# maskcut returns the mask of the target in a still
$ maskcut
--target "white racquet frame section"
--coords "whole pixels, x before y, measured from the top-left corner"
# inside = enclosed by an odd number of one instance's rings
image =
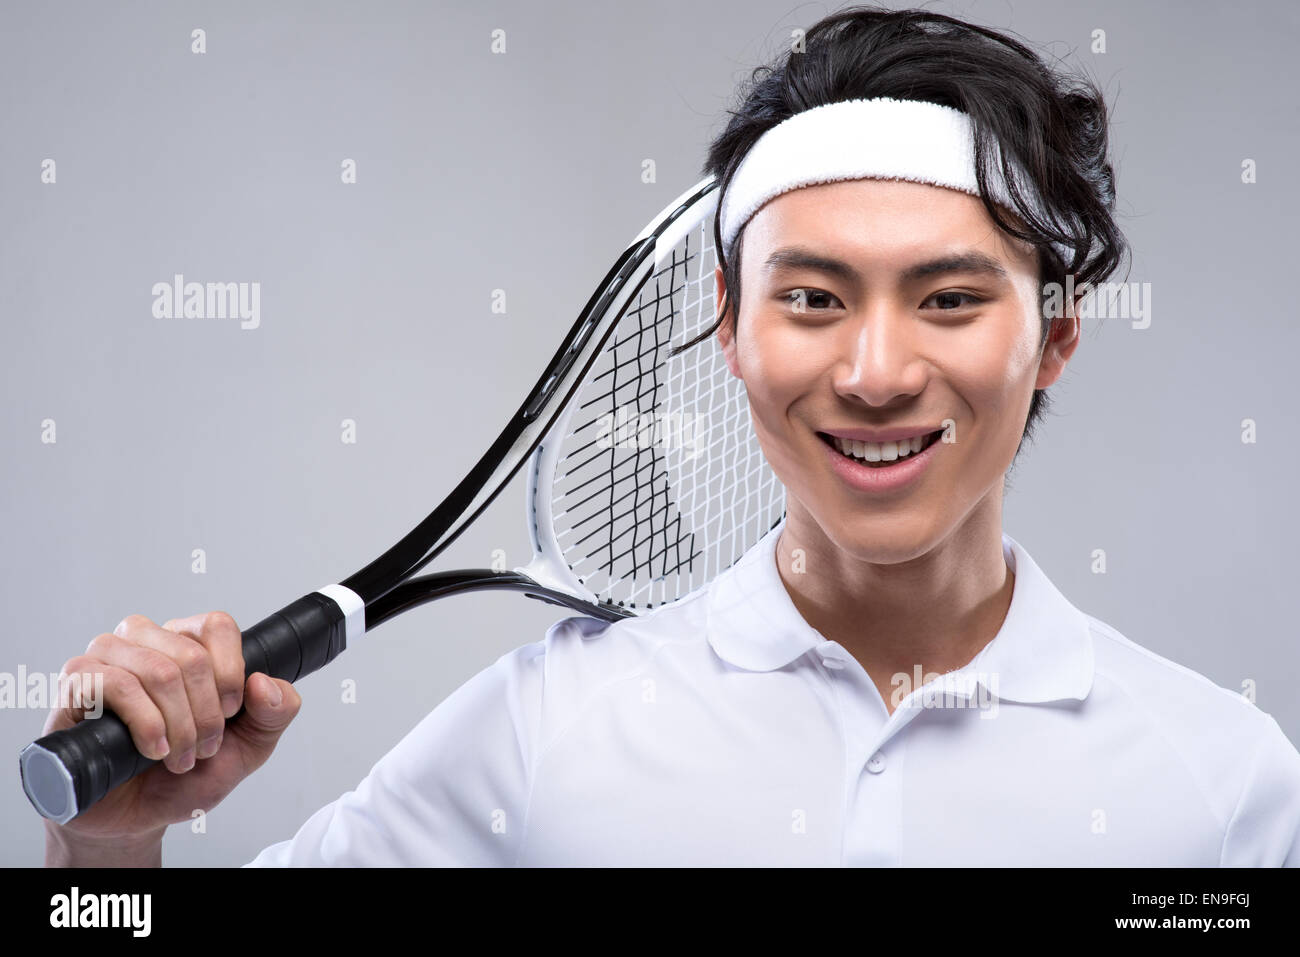
[[[540,585],[569,593],[595,604],[601,599],[582,583],[566,562],[554,528],[551,490],[565,436],[574,411],[573,403],[566,403],[562,413],[550,426],[528,464],[528,483],[526,499],[526,515],[534,555],[527,565],[516,567],[514,571],[528,576]],[[660,269],[662,262],[688,232],[698,227],[701,217],[712,216],[716,208],[716,189],[693,210],[673,223],[656,242],[654,257],[638,270],[634,280],[625,284],[623,294],[599,320],[604,327],[618,322],[644,277]],[[687,189],[636,236],[631,245],[641,243],[655,232],[670,214],[713,180],[711,175]],[[589,363],[605,344],[606,335],[592,336],[593,346],[574,367],[582,370],[584,378]],[[568,384],[567,389],[581,384],[581,380]]]

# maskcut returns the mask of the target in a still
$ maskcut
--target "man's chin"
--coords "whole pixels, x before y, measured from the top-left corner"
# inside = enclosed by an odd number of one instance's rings
[[[819,509],[812,516],[822,536],[838,551],[857,560],[874,564],[896,564],[914,559],[929,552],[937,542],[932,523],[919,520],[915,508],[912,515],[888,514],[884,509],[863,506],[855,509],[850,507],[828,511]]]

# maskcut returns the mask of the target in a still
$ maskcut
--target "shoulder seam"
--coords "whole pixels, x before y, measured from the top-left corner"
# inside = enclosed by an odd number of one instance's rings
[[[663,650],[668,647],[684,644],[696,639],[691,638],[675,639],[666,638],[657,641],[652,649],[631,669],[607,679],[589,693],[580,704],[576,713],[543,744],[539,748],[534,768],[540,766],[547,754],[554,746],[578,721],[590,706],[602,696],[604,692],[614,685],[634,677],[643,672],[646,667]]]
[[[1134,694],[1123,681],[1114,675],[1097,667],[1097,674],[1105,678],[1127,698],[1146,718],[1149,724],[1173,753],[1195,783],[1202,802],[1225,836],[1231,817],[1226,819],[1221,816],[1205,791],[1201,776],[1187,759],[1182,749],[1171,738],[1157,716],[1143,701],[1140,695]]]
[[[528,785],[521,831],[512,862],[512,867],[518,867],[520,858],[527,841],[536,771],[538,760],[535,755],[528,769]],[[528,655],[527,661],[532,662],[539,658],[545,659],[545,637],[538,641],[529,643],[522,648],[530,648],[534,645],[538,646],[538,650]],[[547,631],[547,636],[569,620],[565,619],[551,625]],[[543,700],[545,694],[544,667],[543,663],[543,676],[541,696]],[[538,727],[540,732],[541,720],[541,713],[538,717]],[[516,653],[522,649],[516,649]]]
[[[634,676],[666,646],[686,643],[690,638],[677,639],[665,638],[656,642],[655,646],[632,671],[609,679],[590,694],[574,717],[546,741],[538,744],[528,773],[528,788],[522,830],[514,858],[514,866],[518,866],[518,862],[526,845],[531,815],[531,808],[537,774],[547,752],[577,721],[589,705],[596,700],[603,691],[614,683]],[[576,615],[564,618],[552,624],[543,639],[528,644],[541,646],[541,652],[530,657],[545,659],[549,654],[548,639],[564,630],[574,628],[579,620],[600,620],[588,615]],[[543,661],[541,706],[544,711],[547,690],[545,678],[545,661]],[[539,713],[538,728],[540,737],[542,717]],[[605,622],[606,628],[619,622]],[[587,640],[584,632],[578,640]]]
[[[1253,778],[1256,765],[1266,743],[1263,736],[1261,736],[1249,762],[1232,812],[1225,827],[1220,847],[1219,866],[1223,867],[1223,857],[1226,850],[1228,834],[1236,820],[1246,793],[1247,785]],[[1265,716],[1276,725],[1276,721],[1270,716]]]
[[[1192,680],[1237,702],[1239,707],[1262,714],[1257,707],[1239,694],[1218,684],[1207,676],[1187,666],[1166,657],[1133,641],[1112,626],[1089,615],[1090,628],[1099,633],[1099,637],[1105,638],[1128,651],[1135,652],[1158,666]],[[1114,677],[1107,672],[1107,677]],[[1097,666],[1099,673],[1101,668]]]

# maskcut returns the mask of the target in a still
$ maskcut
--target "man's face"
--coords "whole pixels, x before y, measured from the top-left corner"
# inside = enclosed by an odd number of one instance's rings
[[[723,322],[717,334],[729,367],[745,383],[757,438],[772,468],[786,487],[791,517],[807,513],[837,546],[861,559],[884,564],[905,561],[930,551],[982,503],[996,505],[999,521],[1003,478],[1021,439],[1033,391],[1056,382],[1077,342],[1077,319],[1059,321],[1040,353],[1041,295],[1034,249],[998,231],[977,197],[951,189],[902,181],[854,180],[797,189],[769,201],[745,226],[741,261],[739,329]],[[903,464],[865,476],[867,466],[847,461],[819,433],[857,429],[884,430],[902,426],[925,432],[946,428],[951,442],[937,441],[909,467],[915,474],[900,486],[880,488],[876,475],[903,475]],[[801,253],[841,263],[842,271],[797,262]],[[935,263],[958,256],[968,261],[959,268],[936,269]],[[719,302],[726,288],[720,269],[716,274]]]

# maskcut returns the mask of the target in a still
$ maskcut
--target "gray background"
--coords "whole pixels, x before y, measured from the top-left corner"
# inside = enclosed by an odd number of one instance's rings
[[[347,576],[410,528],[463,475],[507,420],[613,257],[668,200],[697,180],[707,140],[721,128],[736,82],[835,5],[747,0],[587,3],[8,3],[0,17],[0,211],[3,599],[9,618],[0,643],[0,671],[52,671],[130,612],[164,619],[221,607],[246,625],[316,586]],[[1140,332],[1121,320],[1089,323],[1037,446],[1026,451],[1007,501],[1005,523],[1073,602],[1143,645],[1235,690],[1255,679],[1258,704],[1300,742],[1300,655],[1294,645],[1296,352],[1300,342],[1287,287],[1297,210],[1296,48],[1300,15],[1290,3],[995,2],[932,3],[931,7],[1019,34],[1092,73],[1111,101],[1122,225],[1134,246],[1132,280],[1153,284],[1153,324]],[[236,865],[293,833],[313,811],[339,796],[449,692],[512,647],[539,639],[560,610],[514,597],[469,595],[399,617],[300,686],[306,704],[270,762],[210,814],[205,835],[173,826],[164,846],[166,864]],[[43,860],[42,827],[19,787],[16,753],[41,730],[44,711],[0,710],[0,863],[30,865]],[[193,280],[262,282],[262,327],[245,332],[232,320],[153,319],[151,286],[178,271]],[[488,564],[499,547],[513,566],[529,557],[519,481],[446,556],[449,566]],[[339,184],[342,159],[358,161],[358,185]],[[1258,421],[1258,445],[1240,443],[1241,419]],[[1259,183],[1240,184],[1242,158],[1258,161]],[[358,444],[340,443],[341,419],[358,421]],[[1107,550],[1109,574],[1091,574],[1092,549]],[[40,184],[43,159],[57,160],[58,185]],[[207,574],[191,574],[191,549],[207,549]],[[489,53],[492,29],[507,30],[507,54]],[[57,445],[39,442],[43,418],[57,420]],[[207,54],[190,53],[192,28],[207,30]],[[493,288],[508,292],[508,314],[489,311]],[[340,681],[357,681],[358,703],[340,703]],[[657,183],[640,182],[642,159],[657,161]],[[1088,49],[1095,28],[1108,34],[1104,56]]]

